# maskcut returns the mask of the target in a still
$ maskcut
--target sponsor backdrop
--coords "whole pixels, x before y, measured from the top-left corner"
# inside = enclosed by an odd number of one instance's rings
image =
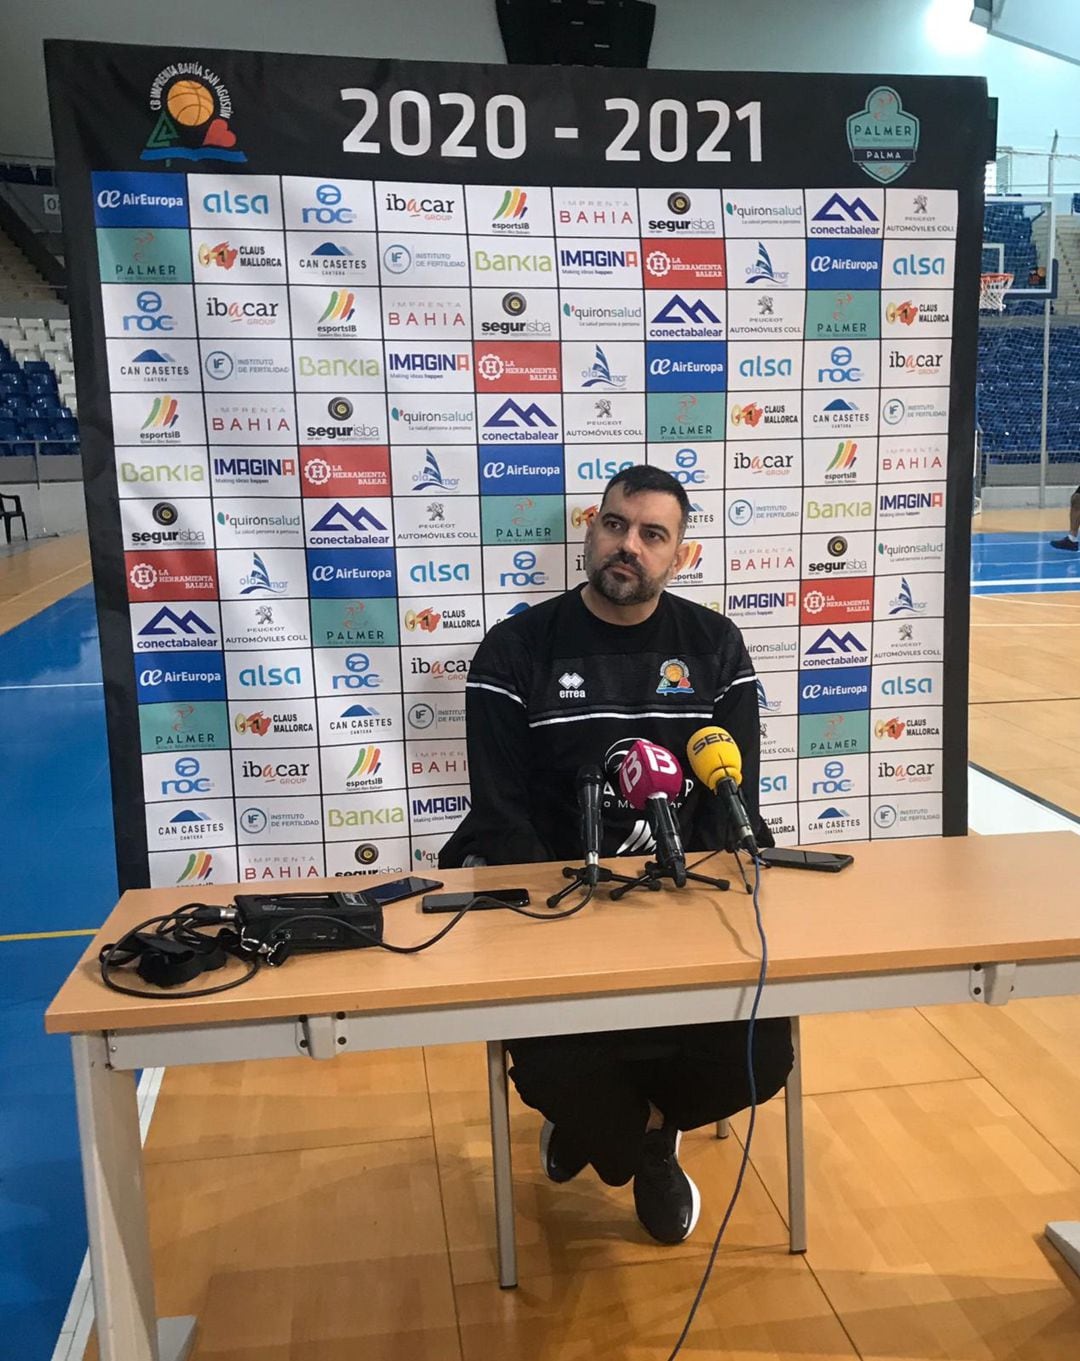
[[[981,80],[504,68],[49,43],[50,88],[64,199],[90,526],[101,624],[121,882],[132,886],[426,869],[469,806],[463,688],[470,657],[487,628],[582,580],[582,540],[604,484],[618,468],[645,461],[673,472],[690,495],[692,556],[674,588],[739,622],[760,677],[763,808],[781,843],[964,832],[967,574],[979,226],[988,105]]]

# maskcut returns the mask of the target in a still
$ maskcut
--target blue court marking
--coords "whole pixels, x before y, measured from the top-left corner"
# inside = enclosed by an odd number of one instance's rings
[[[96,621],[91,588],[85,587],[0,636],[0,685],[9,794],[4,806],[3,890],[0,894],[0,935],[94,927],[104,919],[117,897],[110,787]],[[44,1035],[43,1011],[86,945],[85,937],[0,943],[0,1257],[0,1332],[3,1354],[24,1361],[50,1361],[85,1249],[86,1239],[70,1051],[66,1039]]]
[[[971,591],[974,595],[1044,593],[1080,590],[1080,552],[1074,554],[1050,547],[1050,539],[1063,537],[1064,529],[1057,532],[1032,532],[976,533],[972,535]]]

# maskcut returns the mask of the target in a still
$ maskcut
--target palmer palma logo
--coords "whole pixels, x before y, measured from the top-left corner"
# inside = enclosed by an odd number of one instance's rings
[[[919,141],[920,119],[904,110],[900,94],[892,86],[875,87],[868,95],[865,107],[847,118],[847,140],[855,164],[873,179],[883,184],[889,184],[901,177],[915,162]]]

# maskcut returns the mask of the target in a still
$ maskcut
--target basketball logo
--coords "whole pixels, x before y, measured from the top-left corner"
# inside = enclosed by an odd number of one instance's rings
[[[175,121],[185,127],[194,127],[204,123],[215,113],[215,101],[209,89],[199,80],[185,79],[176,82],[169,90],[166,103],[169,113]]]

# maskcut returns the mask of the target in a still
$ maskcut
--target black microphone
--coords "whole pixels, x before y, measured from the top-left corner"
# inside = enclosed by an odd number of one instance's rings
[[[661,868],[672,876],[676,888],[686,884],[686,868],[685,855],[677,822],[674,815],[673,807],[665,795],[657,795],[646,799],[646,812],[656,845],[656,859]]]
[[[602,846],[602,819],[600,803],[604,777],[597,765],[586,765],[579,770],[576,780],[577,799],[581,817],[581,839],[585,860],[585,882],[589,887],[598,885],[599,863]]]

